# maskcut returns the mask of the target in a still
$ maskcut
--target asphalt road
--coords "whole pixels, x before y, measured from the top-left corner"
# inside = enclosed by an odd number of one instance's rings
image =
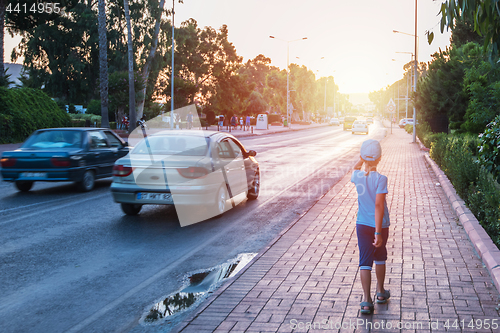
[[[314,129],[241,139],[246,148],[256,150],[261,170],[261,195],[257,201],[245,201],[220,217],[182,228],[179,224],[174,208],[165,206],[145,206],[137,217],[125,216],[118,205],[112,199],[109,190],[111,179],[97,181],[95,191],[80,194],[72,183],[36,183],[31,193],[19,193],[12,184],[0,182],[0,332],[152,332],[167,331],[184,317],[185,313],[153,325],[144,323],[143,319],[153,305],[170,294],[180,290],[186,282],[186,276],[219,265],[244,253],[257,253],[287,226],[305,212],[347,172],[358,158],[360,145],[367,137],[342,131],[341,127],[322,127]],[[382,139],[384,132],[379,123],[370,126],[370,138]]]

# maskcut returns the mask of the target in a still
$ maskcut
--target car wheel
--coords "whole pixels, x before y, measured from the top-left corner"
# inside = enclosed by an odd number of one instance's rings
[[[226,202],[228,198],[227,191],[225,186],[224,184],[220,186],[220,187],[215,198],[215,202],[214,211],[216,215],[216,216],[220,216],[225,212]]]
[[[123,212],[127,215],[133,216],[137,215],[140,211],[142,207],[142,205],[137,204],[121,203],[121,208]]]
[[[19,191],[24,192],[29,192],[33,185],[33,182],[31,181],[17,181],[16,180],[15,185]]]
[[[90,170],[86,170],[82,178],[82,181],[78,182],[78,186],[81,191],[86,192],[90,191],[94,188],[95,182],[95,178],[94,171]]]
[[[247,194],[247,198],[250,200],[255,200],[259,196],[260,188],[260,173],[257,171],[254,176],[254,178],[252,182],[252,186],[249,190]]]

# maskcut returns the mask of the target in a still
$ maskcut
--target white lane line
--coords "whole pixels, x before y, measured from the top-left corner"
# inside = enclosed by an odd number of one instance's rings
[[[49,212],[58,209],[63,208],[77,204],[73,201],[69,203],[57,205],[52,207],[40,210],[37,211],[29,214],[25,214],[21,216],[14,218],[6,220],[2,220],[0,224],[1,225],[2,225],[13,222],[17,220],[24,219],[35,215],[39,215],[43,213]],[[79,204],[83,202],[89,201],[101,198],[101,197],[110,196],[110,193],[103,193],[103,194],[90,197],[91,198],[84,199],[80,199],[76,202]]]
[[[14,210],[18,210],[22,209],[39,205],[43,204],[50,203],[57,201],[67,200],[71,200],[74,198],[72,197],[68,198],[62,198],[56,199],[40,202],[35,203],[27,205],[19,206],[12,208],[4,209],[0,209],[0,213],[6,212]]]

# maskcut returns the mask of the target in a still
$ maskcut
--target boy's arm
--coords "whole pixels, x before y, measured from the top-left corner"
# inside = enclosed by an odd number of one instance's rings
[[[386,193],[378,193],[377,195],[376,193],[375,212],[375,232],[379,234],[375,234],[375,240],[373,244],[376,248],[382,246],[383,241],[381,233],[382,231],[382,226],[384,213],[384,209],[385,205],[384,205],[386,197]]]
[[[364,162],[364,161],[360,156],[360,159],[356,164],[354,167],[354,170],[361,170],[362,166]]]

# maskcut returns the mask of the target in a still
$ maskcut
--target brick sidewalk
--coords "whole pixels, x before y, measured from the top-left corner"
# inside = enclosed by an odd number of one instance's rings
[[[388,177],[388,201],[391,223],[388,245],[389,258],[387,262],[386,288],[392,292],[388,304],[376,304],[374,314],[367,316],[359,313],[362,292],[358,271],[358,255],[355,223],[357,208],[357,196],[349,174],[321,199],[300,219],[286,230],[255,258],[246,269],[217,291],[187,320],[176,329],[183,332],[288,332],[295,331],[366,332],[372,324],[373,331],[396,332],[416,332],[445,331],[445,323],[449,319],[450,331],[461,332],[452,325],[464,323],[466,332],[499,332],[500,320],[498,310],[499,294],[453,211],[431,168],[427,165],[418,145],[411,144],[412,136],[399,129],[393,129],[393,134],[382,140],[383,158],[377,170]],[[496,319],[499,329],[479,329],[479,319],[488,321],[490,325]],[[372,290],[375,291],[375,275],[373,271]],[[469,328],[471,318],[477,320]]]

